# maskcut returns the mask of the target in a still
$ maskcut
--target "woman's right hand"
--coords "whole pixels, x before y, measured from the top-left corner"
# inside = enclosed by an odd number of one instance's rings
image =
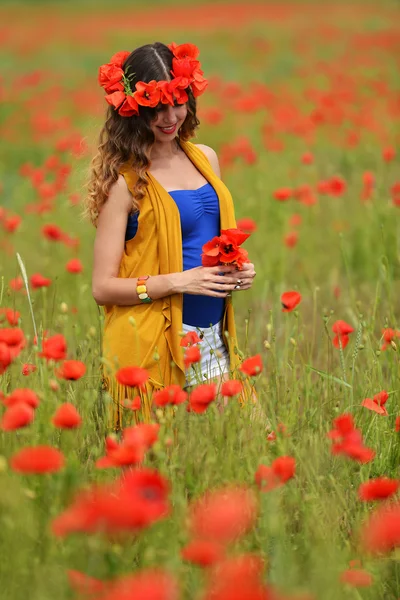
[[[239,272],[235,266],[231,265],[219,265],[212,267],[205,267],[201,266],[186,270],[181,273],[176,273],[176,292],[194,295],[202,295],[220,298],[225,298],[234,288],[237,282]]]

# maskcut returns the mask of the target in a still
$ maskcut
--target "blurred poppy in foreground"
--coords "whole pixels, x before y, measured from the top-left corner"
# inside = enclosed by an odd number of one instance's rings
[[[43,474],[56,472],[63,468],[65,461],[64,455],[57,449],[53,447],[45,445],[38,445],[40,446],[24,447],[13,455],[10,460],[10,467],[15,471],[25,474]]]
[[[330,451],[335,455],[342,454],[352,459],[362,463],[369,463],[375,456],[375,451],[363,445],[362,435],[361,430],[355,428],[352,415],[345,413],[334,419],[334,429],[329,432],[328,436],[334,441]]]
[[[188,543],[181,551],[182,558],[187,561],[202,567],[207,567],[219,561],[224,555],[224,547],[220,544],[212,540],[196,539]]]
[[[384,477],[377,477],[379,478],[372,479],[360,485],[358,491],[359,498],[363,501],[383,500],[395,494],[399,488],[400,482],[397,480]]]
[[[372,585],[373,581],[372,575],[363,569],[359,568],[354,568],[352,569],[348,569],[342,572],[340,576],[340,582],[344,583],[353,587],[368,587]]]
[[[189,510],[189,529],[196,538],[213,540],[222,543],[230,543],[243,535],[254,526],[258,513],[258,506],[256,498],[252,490],[248,488],[232,487],[227,487],[212,491],[208,491],[199,499],[192,504]]]
[[[128,471],[116,481],[110,484],[95,485],[78,493],[70,506],[52,521],[52,532],[59,537],[64,537],[75,532],[94,533],[98,531],[112,534],[125,532],[138,531],[165,517],[169,514],[170,508],[168,499],[169,482],[156,471],[146,468],[137,469]]]
[[[388,552],[400,546],[400,503],[390,505],[384,504],[372,513],[363,527],[361,533],[362,542],[365,549],[373,553],[381,553]]]

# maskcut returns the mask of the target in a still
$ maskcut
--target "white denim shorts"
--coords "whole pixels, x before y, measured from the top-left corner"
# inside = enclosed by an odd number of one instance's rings
[[[230,365],[229,354],[224,343],[222,335],[222,319],[211,327],[198,327],[184,324],[182,329],[185,334],[191,331],[195,331],[202,340],[198,343],[201,354],[201,361],[190,366],[186,373],[186,380],[185,387],[192,385],[197,385],[213,378],[229,372]]]

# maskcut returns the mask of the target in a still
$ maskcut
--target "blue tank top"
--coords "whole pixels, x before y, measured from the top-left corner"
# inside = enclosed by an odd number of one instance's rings
[[[183,270],[187,270],[201,265],[202,246],[213,237],[220,235],[220,224],[219,201],[217,195],[209,182],[196,190],[179,190],[168,192],[174,200],[180,213],[182,236]],[[183,294],[183,323],[199,327],[209,327],[222,319],[224,310],[225,299],[199,295]],[[136,234],[138,226],[138,212],[128,217],[125,241],[132,239]]]

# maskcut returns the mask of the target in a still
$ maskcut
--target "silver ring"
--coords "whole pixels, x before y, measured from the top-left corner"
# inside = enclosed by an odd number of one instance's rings
[[[235,285],[234,289],[241,289],[241,287],[238,283],[238,285]]]
[[[242,280],[238,279],[237,282],[237,284],[240,288],[240,285],[244,282]]]

